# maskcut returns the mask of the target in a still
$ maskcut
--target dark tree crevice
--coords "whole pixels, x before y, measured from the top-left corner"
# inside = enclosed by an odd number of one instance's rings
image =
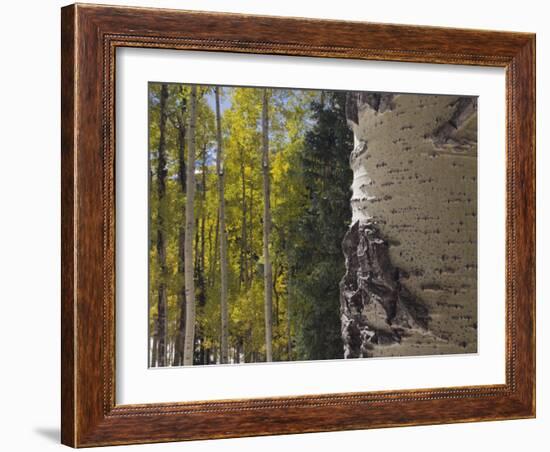
[[[477,112],[477,97],[463,97],[449,105],[455,110],[449,120],[437,127],[430,138],[437,149],[440,149],[449,144],[456,147],[455,135]]]
[[[389,254],[389,244],[382,236],[375,223],[356,221],[348,230],[343,240],[342,246],[345,257],[346,272],[340,284],[341,319],[345,358],[371,357],[371,350],[377,345],[389,345],[399,343],[408,330],[414,329],[425,330],[428,325],[429,316],[425,305],[400,282],[404,272],[392,264]]]

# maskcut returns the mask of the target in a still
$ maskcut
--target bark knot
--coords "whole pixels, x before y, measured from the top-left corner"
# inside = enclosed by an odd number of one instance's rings
[[[410,329],[427,330],[429,317],[427,309],[401,282],[403,272],[392,264],[389,253],[389,244],[382,236],[378,226],[372,221],[356,221],[348,230],[343,240],[342,246],[346,263],[346,273],[340,283],[340,293],[342,334],[345,358],[369,357],[376,346],[392,345],[400,342]]]
[[[346,97],[346,117],[348,121],[357,125],[359,124],[359,114],[362,110],[367,109],[373,110],[376,113],[383,113],[391,110],[395,107],[394,102],[395,94],[363,92],[349,92]]]

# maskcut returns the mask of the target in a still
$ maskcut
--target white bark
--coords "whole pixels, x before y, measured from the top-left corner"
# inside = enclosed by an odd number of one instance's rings
[[[287,340],[287,357],[288,361],[292,361],[292,345],[291,324],[291,312],[292,290],[292,286],[291,281],[292,281],[290,273],[290,268],[289,270],[289,274],[287,282],[287,307],[286,318]]]
[[[431,319],[429,326],[430,335],[414,334],[405,338],[398,347],[379,347],[373,355],[397,354],[402,355],[445,353],[475,352],[477,346],[477,119],[475,99],[452,96],[420,95],[383,95],[379,98],[363,93],[357,95],[347,110],[348,120],[354,131],[355,145],[350,161],[354,176],[352,187],[352,223],[375,224],[387,242],[392,265],[401,270],[400,283],[413,293],[427,307]]]
[[[194,279],[193,250],[194,226],[195,222],[194,213],[195,185],[195,140],[196,118],[196,103],[197,99],[196,86],[192,86],[190,97],[190,117],[188,139],[187,174],[186,185],[186,192],[187,196],[185,214],[185,240],[184,261],[185,283],[186,309],[185,337],[184,350],[184,365],[193,365],[195,328],[195,296]]]
[[[220,248],[221,286],[221,294],[220,298],[221,310],[221,363],[224,364],[228,363],[229,352],[228,345],[229,332],[228,329],[229,322],[228,309],[228,267],[227,246],[225,222],[225,209],[224,176],[223,159],[222,130],[220,110],[220,99],[219,88],[215,87],[215,94],[217,133],[217,142],[218,146],[216,164],[216,168],[218,176],[219,208],[219,226]]]

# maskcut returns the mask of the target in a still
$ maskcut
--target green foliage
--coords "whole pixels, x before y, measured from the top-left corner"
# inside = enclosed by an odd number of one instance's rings
[[[339,282],[345,271],[341,243],[351,218],[350,197],[350,185],[352,174],[348,161],[350,151],[353,147],[353,135],[346,123],[345,112],[345,93],[334,92],[324,94],[324,102],[314,101],[312,105],[314,127],[306,134],[304,150],[301,155],[303,176],[307,200],[306,207],[293,226],[295,239],[292,251],[292,259],[295,271],[295,287],[300,300],[300,322],[302,326],[297,333],[298,352],[301,359],[328,359],[341,358],[343,354],[340,331],[339,306]]]

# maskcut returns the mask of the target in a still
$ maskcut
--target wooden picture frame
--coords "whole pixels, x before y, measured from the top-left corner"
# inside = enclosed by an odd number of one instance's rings
[[[526,418],[535,417],[535,34],[259,16],[76,4],[62,8],[62,368],[62,443],[75,447],[187,440],[477,421]],[[181,402],[141,405],[116,405],[115,400],[115,133],[115,51],[120,46],[211,51],[501,67],[506,69],[506,383],[501,385],[461,387],[200,402]]]

